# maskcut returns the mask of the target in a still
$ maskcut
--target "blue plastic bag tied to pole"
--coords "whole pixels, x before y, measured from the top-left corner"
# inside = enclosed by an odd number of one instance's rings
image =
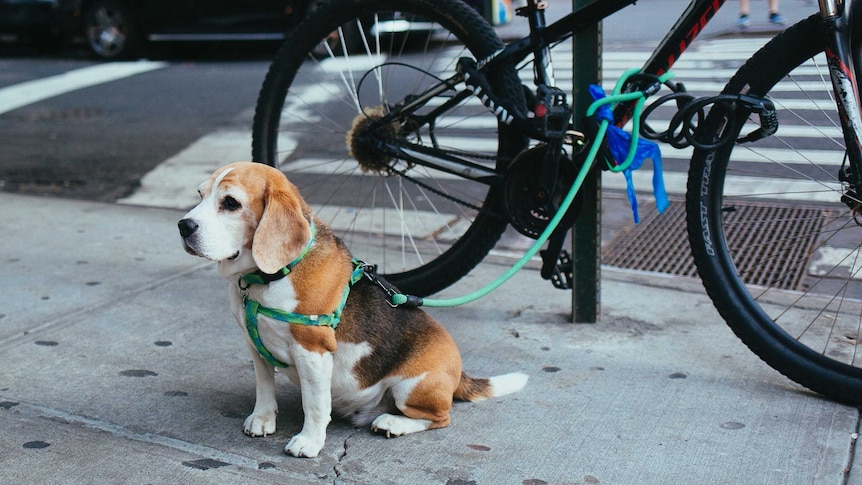
[[[632,163],[623,173],[626,181],[626,189],[628,198],[631,205],[635,223],[639,223],[639,218],[636,194],[632,178],[633,171],[641,167],[645,159],[653,159],[653,174],[652,183],[657,210],[661,213],[668,207],[669,203],[663,178],[660,148],[656,143],[642,138],[638,138]],[[632,135],[614,125],[612,109],[609,103],[598,107],[595,115],[598,121],[606,120],[609,122],[606,137],[609,150],[617,165],[628,158],[631,145]],[[606,97],[605,92],[601,86],[591,85],[589,91],[595,101]]]

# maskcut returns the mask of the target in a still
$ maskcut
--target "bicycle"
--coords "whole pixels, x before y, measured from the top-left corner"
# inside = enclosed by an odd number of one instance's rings
[[[554,46],[635,1],[598,0],[547,26],[540,1],[530,0],[517,12],[529,21],[530,35],[505,45],[478,12],[458,0],[331,0],[316,8],[289,36],[266,75],[254,114],[253,159],[281,168],[348,244],[361,239],[376,252],[357,256],[378,264],[380,273],[405,292],[426,296],[454,283],[484,259],[509,225],[533,239],[541,233],[584,164],[584,149],[593,142],[591,130],[573,130],[583,113],[572,113],[565,92],[555,86],[550,54]],[[766,363],[799,384],[834,399],[855,404],[862,402],[862,358],[855,358],[862,331],[862,296],[857,276],[860,268],[862,153],[857,85],[859,45],[852,19],[862,2],[819,1],[819,11],[775,37],[739,68],[718,96],[691,100],[681,84],[656,80],[672,66],[725,1],[693,0],[640,71],[626,86],[626,92],[671,90],[654,104],[677,103],[679,123],[659,132],[645,122],[640,133],[678,147],[693,146],[686,192],[687,227],[692,254],[708,295],[735,334]],[[577,198],[544,250],[542,276],[550,279],[574,270],[567,266],[561,243],[580,210]],[[614,111],[615,124],[622,126],[632,115],[632,103],[621,103]],[[779,252],[786,256],[785,270],[767,271]],[[800,223],[799,207],[817,215],[813,224]],[[829,97],[815,99],[813,84],[826,84]],[[518,76],[531,66],[533,86],[527,87]],[[817,136],[799,138],[801,126],[813,126]],[[804,205],[784,203],[805,194]]]

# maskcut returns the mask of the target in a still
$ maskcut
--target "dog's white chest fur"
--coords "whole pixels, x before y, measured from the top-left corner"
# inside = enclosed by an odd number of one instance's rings
[[[261,305],[287,312],[293,312],[298,304],[293,287],[289,279],[285,278],[269,285],[253,285],[242,291],[237,284],[230,289],[230,301],[233,314],[242,327],[243,332],[247,335],[245,305],[243,297],[256,301]],[[268,351],[279,361],[289,365],[293,364],[290,348],[296,344],[290,331],[289,324],[272,319],[260,314],[257,319],[257,326],[260,339]],[[249,344],[253,344],[249,337]]]
[[[333,370],[331,389],[334,409],[344,416],[351,416],[357,409],[365,407],[367,399],[381,392],[374,391],[363,393],[363,396],[356,395],[360,386],[352,371],[359,361],[373,351],[367,342],[357,343],[339,342],[337,349],[333,354]],[[258,334],[265,348],[278,360],[289,366],[279,371],[288,377],[294,385],[301,386],[296,369],[297,348],[298,344],[290,331],[290,324],[260,314],[257,319]],[[295,292],[288,277],[267,285],[252,285],[247,291],[247,297],[258,302],[264,306],[292,313],[298,305]],[[233,312],[243,331],[247,335],[245,307],[242,293],[236,285],[231,290],[230,300]],[[253,345],[249,337],[248,344]]]

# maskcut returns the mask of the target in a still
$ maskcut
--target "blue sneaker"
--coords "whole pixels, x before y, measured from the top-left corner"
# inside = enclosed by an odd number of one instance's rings
[[[741,15],[740,15],[737,21],[737,27],[742,28],[748,27],[750,23],[750,20],[749,15],[745,14]]]
[[[776,13],[771,13],[769,16],[769,22],[776,25],[782,25],[786,24],[784,19],[779,13],[775,12]]]

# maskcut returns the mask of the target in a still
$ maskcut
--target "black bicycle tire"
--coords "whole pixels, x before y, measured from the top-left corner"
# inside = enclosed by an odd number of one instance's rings
[[[721,213],[726,170],[734,145],[714,150],[695,150],[691,161],[686,197],[687,225],[691,249],[703,285],[718,311],[735,334],[768,365],[802,386],[835,400],[856,404],[862,403],[862,369],[835,360],[804,345],[778,326],[746,289],[739,276],[725,240]],[[744,91],[756,95],[766,95],[778,81],[804,61],[824,51],[828,36],[818,15],[813,15],[783,32],[752,56],[737,72],[724,89],[723,93],[737,94]],[[717,133],[726,116],[714,109],[703,125],[703,133]],[[746,116],[738,114],[735,130],[739,131]]]
[[[350,19],[378,8],[420,13],[444,26],[458,35],[478,59],[491,54],[504,46],[492,27],[472,8],[458,0],[331,0],[310,13],[288,37],[272,63],[263,83],[256,106],[253,127],[253,160],[275,166],[276,162],[278,126],[286,95],[297,71],[312,48],[312,42],[336,25],[348,24]],[[404,292],[424,296],[437,292],[449,286],[467,274],[489,253],[507,227],[508,221],[502,217],[502,196],[499,190],[491,188],[484,201],[483,208],[464,235],[447,250],[424,265],[398,273],[382,274]],[[521,85],[514,67],[510,64],[488,76],[495,93],[511,105],[522,107],[524,102]],[[497,169],[506,169],[502,164],[526,148],[526,138],[510,127],[500,124]]]

